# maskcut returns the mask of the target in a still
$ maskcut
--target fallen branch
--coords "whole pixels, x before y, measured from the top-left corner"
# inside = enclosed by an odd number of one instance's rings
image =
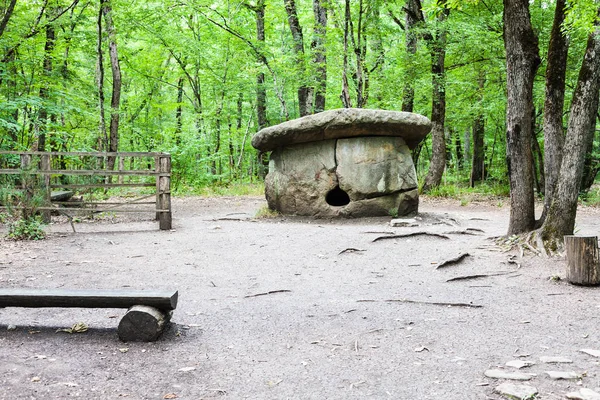
[[[442,302],[434,302],[420,301],[404,299],[393,299],[391,300],[385,300],[385,302],[395,302],[406,303],[419,304],[432,305],[452,307],[458,307],[477,308],[481,308],[484,306],[470,303],[464,303]]]
[[[351,248],[347,248],[338,253],[338,255],[340,255],[346,253],[362,252],[367,251],[363,249]]]
[[[514,273],[514,271],[503,271],[505,272],[501,272],[489,274],[479,274],[463,276],[460,276],[448,279],[446,282],[450,282],[467,280],[471,280],[489,277],[504,275],[506,275]]]
[[[444,239],[450,239],[449,237],[441,234],[432,233],[424,232],[412,232],[414,233],[400,234],[390,235],[377,237],[371,242],[376,242],[381,240],[402,238],[416,236],[429,236],[436,237]]]
[[[468,235],[472,235],[474,236],[479,234],[472,232],[468,230],[463,230],[461,231],[453,231],[443,232],[446,234],[455,234]]]
[[[284,290],[279,290],[269,291],[267,292],[244,296],[244,298],[250,298],[268,295],[279,293],[291,292],[291,290],[283,289]]]
[[[462,262],[465,258],[470,257],[470,253],[463,253],[456,257],[442,262],[435,268],[438,269],[456,264]]]
[[[475,232],[485,233],[485,231],[481,229],[475,228],[467,228],[466,231],[470,231]]]

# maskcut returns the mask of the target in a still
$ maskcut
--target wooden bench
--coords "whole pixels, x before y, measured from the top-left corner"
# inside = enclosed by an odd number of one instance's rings
[[[169,322],[173,311],[177,307],[178,291],[150,290],[106,290],[52,289],[0,289],[0,308],[9,307],[43,308],[47,307],[60,308],[129,308],[119,323],[118,330],[118,336],[123,341],[155,341],[161,334]]]

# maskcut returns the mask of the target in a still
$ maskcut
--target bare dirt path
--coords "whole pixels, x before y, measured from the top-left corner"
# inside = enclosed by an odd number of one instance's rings
[[[259,198],[192,198],[174,199],[174,231],[162,232],[148,217],[76,224],[76,234],[65,221],[52,225],[49,239],[38,242],[0,241],[0,287],[53,288],[177,288],[181,296],[170,330],[156,343],[121,343],[115,332],[122,310],[51,309],[0,309],[0,399],[59,399],[78,397],[89,399],[442,399],[449,400],[502,399],[493,389],[503,382],[483,376],[487,369],[513,370],[503,365],[513,359],[534,360],[536,364],[520,372],[538,374],[526,383],[539,389],[538,399],[564,399],[567,392],[600,386],[599,360],[578,350],[600,348],[600,289],[582,288],[549,278],[564,275],[565,263],[561,258],[545,259],[526,253],[518,266],[507,261],[519,252],[505,252],[488,238],[505,234],[509,210],[474,202],[463,208],[452,202],[423,202],[417,226],[391,228],[387,218],[334,221],[293,218],[253,219],[265,202]],[[598,210],[584,209],[579,212],[578,233],[597,235],[600,223]],[[544,371],[574,371],[585,376],[580,380],[551,380]],[[450,237],[422,236],[372,241],[382,235],[425,231]],[[82,321],[90,327],[86,333],[72,334],[55,331]],[[563,356],[572,359],[572,364],[555,365],[540,362],[541,356]],[[466,252],[471,255],[461,263],[436,270],[437,264]],[[447,281],[452,278],[483,274],[496,275],[468,280]],[[433,303],[459,303],[464,306],[449,306]]]

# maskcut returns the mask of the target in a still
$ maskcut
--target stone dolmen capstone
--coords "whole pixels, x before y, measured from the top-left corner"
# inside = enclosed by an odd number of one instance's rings
[[[271,151],[268,174],[265,179],[265,190],[268,207],[283,214],[322,217],[334,217],[341,216],[356,217],[398,215],[405,216],[416,214],[418,210],[418,186],[416,174],[410,151],[430,132],[431,124],[428,118],[414,113],[351,108],[331,110],[289,121],[263,129],[254,136],[251,144],[257,149],[264,152]]]

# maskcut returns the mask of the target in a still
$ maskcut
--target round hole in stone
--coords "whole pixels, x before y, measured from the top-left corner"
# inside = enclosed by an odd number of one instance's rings
[[[328,192],[325,199],[327,203],[332,206],[339,207],[344,206],[350,203],[350,199],[348,193],[343,190],[337,185],[335,188]]]

